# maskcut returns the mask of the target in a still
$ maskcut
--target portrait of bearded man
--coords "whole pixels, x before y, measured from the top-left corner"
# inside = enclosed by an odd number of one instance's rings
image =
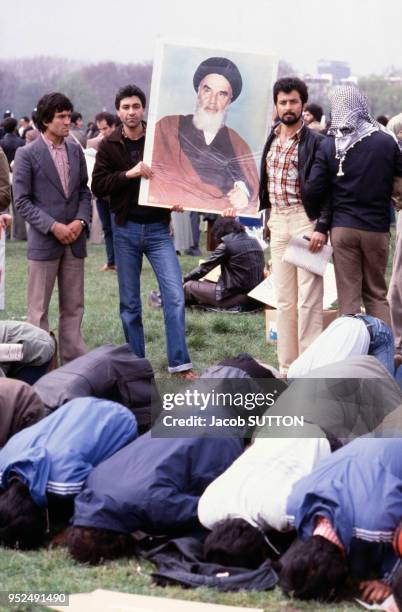
[[[199,211],[222,212],[229,208],[233,208],[243,215],[255,214],[258,206],[258,176],[255,158],[248,144],[235,130],[227,126],[226,122],[231,106],[240,96],[243,86],[242,76],[236,64],[226,57],[210,57],[200,63],[193,76],[193,86],[196,93],[195,109],[193,114],[164,116],[156,123],[151,164],[153,176],[149,183],[148,204],[180,204],[185,208]]]

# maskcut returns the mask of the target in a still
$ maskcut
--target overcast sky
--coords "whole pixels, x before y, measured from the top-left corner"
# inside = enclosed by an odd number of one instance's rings
[[[315,72],[318,59],[332,59],[349,61],[354,74],[359,75],[380,72],[392,64],[402,67],[402,0],[281,0],[100,0],[72,0],[68,3],[57,0],[12,0],[2,9],[0,25],[0,57],[5,58],[44,55],[65,57],[88,62],[111,60],[122,62],[134,62],[153,59],[155,39],[160,36],[173,40],[212,44],[230,48],[239,44],[244,48],[271,51],[293,64],[295,68],[303,72]]]

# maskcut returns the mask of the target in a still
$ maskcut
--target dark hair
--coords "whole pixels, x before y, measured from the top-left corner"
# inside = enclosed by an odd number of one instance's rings
[[[46,517],[46,511],[38,506],[33,501],[28,487],[18,479],[13,479],[6,490],[0,494],[0,544],[4,546],[25,549],[33,549],[37,548],[43,544],[45,537],[47,524]]]
[[[37,124],[37,111],[36,109],[32,111],[31,119],[36,128]]]
[[[73,111],[73,104],[65,95],[57,92],[53,92],[43,96],[39,101],[37,105],[36,125],[41,132],[46,132],[46,127],[45,123],[50,123],[57,112],[69,111]]]
[[[217,241],[221,240],[223,236],[232,233],[240,233],[245,232],[244,226],[240,224],[237,220],[232,217],[219,217],[215,222],[213,226],[212,232],[214,236]]]
[[[206,539],[204,545],[204,557],[207,562],[222,565],[236,567],[250,568],[254,569],[259,567],[268,556],[268,547],[263,535],[259,530],[251,525],[246,521],[242,519],[229,519],[221,521],[215,525],[213,529]]]
[[[96,115],[95,120],[97,122],[101,122],[99,121],[105,120],[108,126],[111,127],[116,124],[116,116],[108,112],[101,112]]]
[[[316,121],[320,122],[323,114],[323,110],[321,106],[315,103],[310,103],[305,106],[304,110],[310,112],[313,116]]]
[[[394,598],[399,610],[402,611],[402,567],[400,567],[395,574],[392,580],[392,584],[393,594]]]
[[[123,556],[127,556],[134,553],[134,541],[129,534],[121,533],[106,529],[83,527],[72,527],[69,531],[67,537],[68,550],[75,560],[84,563],[95,565],[99,563],[103,560],[111,560]]]
[[[14,117],[9,117],[4,120],[3,125],[3,126],[5,133],[13,133],[15,130],[17,126],[17,121]]]
[[[81,113],[76,111],[73,111],[71,117],[71,123],[76,124],[77,121],[83,118]]]
[[[274,103],[277,104],[277,99],[279,92],[283,92],[288,94],[295,89],[299,94],[302,102],[304,105],[308,99],[308,91],[306,83],[302,80],[297,77],[283,77],[275,82],[273,89],[273,93]]]
[[[27,116],[23,116],[22,119],[27,122],[29,122],[30,121],[28,117]]]
[[[378,115],[376,119],[380,124],[386,127],[389,120],[389,119],[387,116],[383,115]]]
[[[280,563],[279,585],[285,593],[290,594],[299,599],[318,599],[327,600],[333,598],[338,590],[343,586],[348,574],[348,568],[346,559],[341,550],[337,546],[321,536],[313,536],[304,541],[296,540],[281,558]]]
[[[144,109],[146,106],[146,97],[144,92],[140,88],[135,85],[129,84],[119,89],[116,95],[115,102],[115,107],[117,111],[120,107],[120,103],[122,99],[128,97],[137,96],[140,100]]]

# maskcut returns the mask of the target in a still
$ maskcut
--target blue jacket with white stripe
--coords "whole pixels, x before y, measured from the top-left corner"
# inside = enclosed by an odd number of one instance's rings
[[[89,397],[84,397],[70,401],[42,420],[14,435],[0,451],[0,488],[7,489],[9,476],[16,473],[28,486],[34,502],[40,506],[47,506],[46,492],[61,496],[74,496],[81,490],[86,478],[93,468],[137,437],[137,422],[131,411],[116,402]]]
[[[306,539],[313,535],[316,517],[323,516],[328,518],[345,548],[353,571],[359,578],[363,578],[373,572],[380,578],[389,582],[400,563],[393,551],[392,544],[393,535],[402,518],[402,438],[374,438],[369,435],[354,440],[321,462],[312,473],[299,480],[294,486],[288,500],[287,512],[291,523],[293,521],[300,537]]]

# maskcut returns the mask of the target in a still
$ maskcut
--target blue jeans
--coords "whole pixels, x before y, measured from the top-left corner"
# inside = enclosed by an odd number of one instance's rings
[[[365,321],[369,329],[370,335],[370,342],[368,354],[376,357],[385,368],[394,376],[394,342],[393,333],[386,323],[375,317],[367,315],[359,315],[355,315],[355,318],[359,318]]]
[[[146,255],[157,278],[161,295],[164,315],[169,372],[173,373],[187,370],[192,368],[185,337],[185,309],[181,270],[169,230],[168,224],[162,222],[145,224],[127,221],[125,225],[118,225],[113,221],[114,245],[120,296],[120,314],[126,339],[137,356],[145,357],[145,348],[140,289],[140,278],[143,255]]]
[[[106,252],[107,256],[107,265],[111,266],[115,264],[114,246],[113,239],[112,222],[111,220],[110,205],[108,201],[100,199],[97,199],[96,204],[98,213],[101,223],[104,236]]]

